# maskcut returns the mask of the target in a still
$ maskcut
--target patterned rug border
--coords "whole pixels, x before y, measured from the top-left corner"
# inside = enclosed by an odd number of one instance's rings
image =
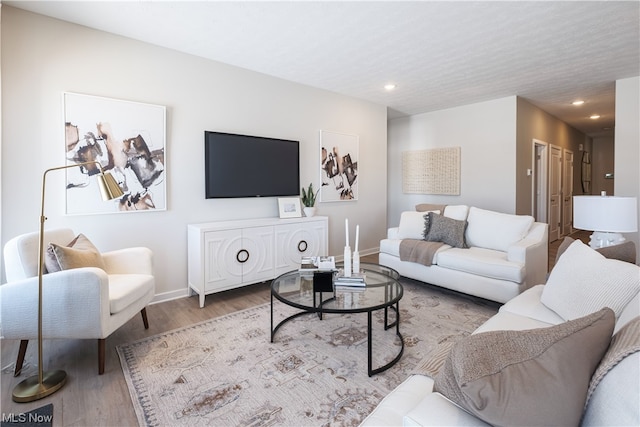
[[[271,303],[267,302],[262,304],[218,316],[188,325],[162,332],[127,343],[116,346],[117,355],[118,354],[128,388],[129,394],[135,410],[139,425],[149,425],[151,419],[145,418],[144,414],[152,411],[151,403],[144,395],[138,396],[134,372],[131,371],[129,361],[133,356],[131,350],[136,346],[189,330],[196,329],[208,324],[218,322],[224,319],[236,317],[241,317],[244,313],[259,311],[265,307],[269,307]],[[135,402],[139,403],[142,415],[136,406]]]

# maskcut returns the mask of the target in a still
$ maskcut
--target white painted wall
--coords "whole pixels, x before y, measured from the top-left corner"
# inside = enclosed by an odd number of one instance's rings
[[[640,77],[633,77],[616,81],[616,106],[615,143],[615,169],[614,192],[616,196],[636,196],[640,202],[640,93]],[[640,232],[624,234],[626,238],[635,242],[637,250],[637,257],[636,262],[640,264]],[[638,221],[640,227],[640,208]]]
[[[414,210],[417,203],[463,204],[515,214],[516,122],[516,96],[391,120],[388,126],[388,195],[389,202],[387,212],[389,226],[398,226],[401,211]],[[461,146],[461,192],[460,196],[402,194],[402,152],[437,148],[454,147]]]
[[[12,8],[5,5],[2,9],[2,184],[2,245],[14,235],[37,230],[42,172],[46,169],[65,164],[61,94],[66,91],[167,106],[167,173],[168,210],[160,212],[78,216],[64,216],[64,172],[49,174],[47,178],[47,228],[70,227],[87,235],[102,250],[141,245],[154,250],[158,299],[186,295],[187,283],[186,225],[190,223],[246,218],[277,217],[277,198],[218,200],[205,200],[204,195],[203,137],[204,129],[299,140],[301,144],[301,185],[319,184],[319,129],[359,135],[359,201],[318,204],[319,214],[329,216],[330,254],[341,255],[344,242],[344,220],[347,216],[352,224],[361,224],[360,247],[363,253],[375,251],[386,232],[387,140],[386,107],[301,85]]]

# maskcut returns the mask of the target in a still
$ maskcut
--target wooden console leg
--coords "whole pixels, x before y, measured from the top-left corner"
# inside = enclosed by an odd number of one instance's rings
[[[99,375],[101,375],[104,373],[105,363],[105,339],[98,339],[98,351]]]
[[[29,340],[21,340],[20,342],[18,355],[17,358],[14,373],[14,377],[16,377],[20,375],[23,365],[25,357],[28,344]]]
[[[142,316],[145,329],[149,329],[148,319],[147,316],[146,307],[141,310],[141,314]]]

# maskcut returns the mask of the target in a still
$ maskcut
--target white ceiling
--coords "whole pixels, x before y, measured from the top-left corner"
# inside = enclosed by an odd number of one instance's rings
[[[520,96],[589,135],[595,136],[608,133],[602,129],[614,126],[615,80],[640,75],[640,1],[536,1],[532,2],[384,1],[365,2],[257,1],[218,2],[158,1],[106,2],[82,1],[3,1],[8,5],[293,81],[351,96],[387,106],[390,118],[427,112],[514,95]],[[382,86],[389,82],[397,83],[397,89],[388,93]],[[582,107],[574,107],[569,103],[578,97],[586,101]],[[602,115],[598,122],[588,118],[593,112]]]

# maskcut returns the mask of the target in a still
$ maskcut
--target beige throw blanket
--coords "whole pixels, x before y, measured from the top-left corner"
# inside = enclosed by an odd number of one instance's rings
[[[419,263],[428,266],[432,265],[434,256],[439,248],[445,244],[442,242],[432,242],[414,239],[403,239],[400,244],[399,253],[401,261],[406,261]]]

